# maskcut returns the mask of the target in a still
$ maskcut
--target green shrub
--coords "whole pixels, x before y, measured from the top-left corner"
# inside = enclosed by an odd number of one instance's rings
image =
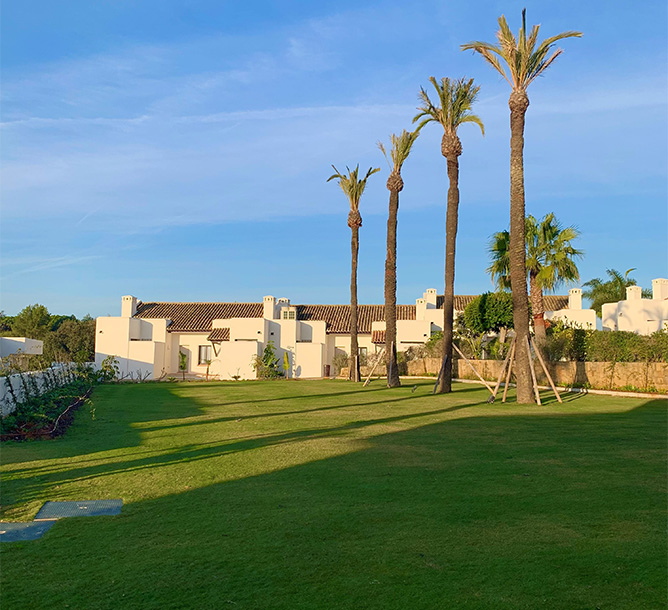
[[[548,329],[545,348],[548,358],[553,361],[565,360],[576,361],[615,362],[668,362],[668,333],[660,331],[649,336],[641,335],[625,331],[600,331],[571,328],[558,321]]]

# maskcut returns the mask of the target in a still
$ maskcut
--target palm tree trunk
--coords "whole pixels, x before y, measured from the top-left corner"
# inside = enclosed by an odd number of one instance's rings
[[[510,172],[510,228],[509,255],[513,310],[514,327],[517,339],[515,372],[517,381],[517,401],[521,404],[534,404],[533,386],[530,370],[529,354],[527,344],[529,337],[529,322],[526,263],[524,175],[523,157],[525,114],[529,104],[527,93],[521,90],[514,90],[509,98],[511,137]]]
[[[542,289],[538,283],[536,272],[530,272],[529,276],[530,288],[530,296],[533,318],[535,338],[536,344],[539,349],[543,351],[546,339],[546,329],[544,315],[544,301]]]
[[[396,387],[401,385],[397,366],[396,331],[396,260],[397,238],[397,221],[399,202],[399,190],[390,190],[389,213],[387,228],[387,251],[385,269],[385,321],[386,325],[385,342],[386,354],[385,359],[387,370],[389,387]]]
[[[351,287],[351,315],[350,320],[351,350],[349,362],[349,379],[355,382],[360,381],[359,359],[358,354],[357,317],[357,274],[359,243],[359,227],[354,225],[351,229]]]
[[[453,322],[454,318],[454,293],[455,259],[456,237],[458,225],[458,210],[459,200],[458,177],[458,156],[452,155],[447,157],[447,168],[449,183],[446,217],[445,283],[444,298],[444,315],[443,336],[444,340],[443,355],[444,362],[443,373],[438,386],[438,393],[451,393],[452,387]]]

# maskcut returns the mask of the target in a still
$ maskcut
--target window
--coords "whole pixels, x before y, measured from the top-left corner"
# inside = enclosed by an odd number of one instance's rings
[[[198,353],[198,365],[206,365],[207,361],[211,361],[211,349],[212,349],[210,345],[200,345]]]
[[[296,312],[293,310],[284,310],[283,315],[283,319],[286,320],[295,320],[296,318]]]
[[[366,357],[368,352],[368,351],[367,347],[359,347],[358,349],[360,357]]]

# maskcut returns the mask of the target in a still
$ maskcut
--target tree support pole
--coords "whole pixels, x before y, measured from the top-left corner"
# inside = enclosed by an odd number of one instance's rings
[[[497,382],[491,397],[488,401],[489,403],[493,403],[495,400],[503,377],[509,362],[511,353],[514,347],[516,337],[514,337],[509,347],[508,352],[504,361],[498,377]]]
[[[526,347],[528,351],[530,371],[534,389],[534,394],[538,405],[542,405],[540,397],[539,392],[535,370],[532,356],[531,351],[530,341],[529,337],[525,337]]]
[[[539,360],[543,370],[556,397],[559,403],[563,403],[559,393],[547,368],[543,358],[541,354],[534,341],[532,340],[533,347]]]
[[[488,382],[482,378],[482,377],[478,372],[470,361],[466,358],[457,345],[453,343],[453,347],[457,352],[461,358],[462,358],[466,361],[468,365],[481,382],[482,381],[487,388],[490,394],[495,394]]]
[[[365,387],[369,384],[371,377],[376,369],[379,363],[382,359],[385,353],[385,348],[383,348],[377,360],[368,376],[363,385],[363,387]]]
[[[512,344],[511,351],[504,389],[502,400],[505,404],[511,375],[514,361],[516,345],[515,341],[516,337],[515,336]]]

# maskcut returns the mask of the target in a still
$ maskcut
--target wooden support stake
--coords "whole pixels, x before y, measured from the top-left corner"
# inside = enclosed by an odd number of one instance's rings
[[[551,376],[547,368],[543,358],[541,354],[534,341],[532,340],[533,347],[539,360],[543,370],[556,397],[559,403],[563,403],[563,402],[558,392]]]
[[[370,380],[370,379],[378,365],[383,358],[383,356],[385,352],[385,348],[383,348],[378,359],[377,360],[368,376],[363,385],[363,387],[365,387],[369,384]]]
[[[510,380],[515,356],[516,343],[514,339],[511,349],[511,353],[505,383],[502,401],[505,404]]]
[[[542,405],[540,397],[539,392],[535,370],[533,360],[531,353],[531,348],[529,340],[529,337],[525,337],[526,341],[526,346],[528,350],[528,355],[531,373],[536,401],[538,405]]]
[[[467,363],[471,369],[481,382],[482,381],[487,388],[490,393],[493,394],[493,390],[486,380],[485,381],[475,368],[472,363],[468,360],[457,346],[453,342],[453,347],[457,352]]]
[[[435,386],[434,386],[432,394],[435,394],[439,384],[442,376],[444,372],[447,360],[447,356],[444,356],[444,357],[441,368],[439,372]]]
[[[496,383],[493,393],[493,398],[495,399],[501,384],[501,381],[508,365],[511,353],[515,343],[515,337],[513,337],[512,341],[507,354],[505,358]]]

